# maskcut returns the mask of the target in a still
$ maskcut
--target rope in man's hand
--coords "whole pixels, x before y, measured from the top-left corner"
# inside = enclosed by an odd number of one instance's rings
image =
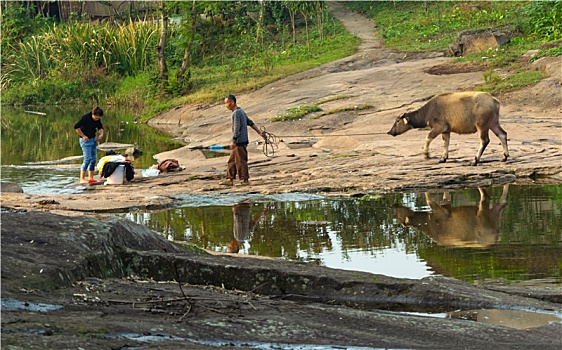
[[[267,132],[266,131],[265,127],[262,126],[260,129],[262,133],[264,140],[263,150],[262,151],[266,157],[270,157],[274,156],[275,153],[278,148],[278,145],[280,141],[277,136],[271,133]]]
[[[273,134],[266,131],[265,127],[261,126],[260,131],[262,132],[264,143],[262,152],[268,157],[274,156],[276,151],[278,147],[279,142],[283,142],[283,139],[281,139],[277,136]],[[386,135],[386,132],[378,132],[374,133],[372,132],[370,133],[361,133],[339,134],[315,135],[314,138],[329,137],[354,136]],[[290,138],[298,138],[311,137],[304,135],[282,135],[279,137]]]

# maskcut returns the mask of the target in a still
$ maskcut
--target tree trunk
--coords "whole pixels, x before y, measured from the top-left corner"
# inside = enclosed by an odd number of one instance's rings
[[[168,78],[168,71],[166,62],[165,57],[165,50],[167,39],[167,30],[168,18],[165,10],[164,1],[162,1],[161,6],[161,33],[159,45],[157,47],[158,66],[160,75],[159,76],[161,84],[167,82]]]
[[[287,6],[289,12],[291,24],[292,32],[293,44],[296,44],[296,32],[295,17],[295,13],[296,11],[293,4],[289,3]]]
[[[310,44],[309,37],[308,20],[308,12],[304,10],[301,11],[305,21],[305,25],[306,39],[308,52],[310,52]]]
[[[260,1],[260,7],[257,24],[256,33],[256,40],[255,38],[256,43],[261,43],[263,46],[263,40],[264,40],[263,36],[264,30],[263,26],[264,16],[264,11],[265,3],[264,1]]]
[[[191,27],[191,36],[189,40],[188,44],[185,50],[183,58],[182,63],[177,73],[177,80],[180,85],[183,83],[185,73],[187,69],[190,65],[190,56],[191,50],[196,32],[196,21],[197,17],[196,6],[196,0],[193,0],[192,6]]]

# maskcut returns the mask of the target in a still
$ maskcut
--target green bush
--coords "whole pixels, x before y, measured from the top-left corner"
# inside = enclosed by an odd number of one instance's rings
[[[538,37],[545,42],[549,41],[562,40],[562,1],[557,0],[555,1],[534,1],[529,4],[525,11],[526,25],[528,32]]]
[[[546,76],[541,71],[533,71],[523,70],[510,75],[503,79],[496,75],[487,78],[486,82],[476,89],[480,91],[488,92],[494,95],[497,94],[518,89],[538,82]]]

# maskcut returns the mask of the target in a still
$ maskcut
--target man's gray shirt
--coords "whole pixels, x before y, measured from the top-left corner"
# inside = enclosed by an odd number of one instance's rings
[[[239,106],[232,113],[232,141],[238,145],[248,145],[249,141],[248,130],[248,126],[251,127],[255,124],[254,123]]]

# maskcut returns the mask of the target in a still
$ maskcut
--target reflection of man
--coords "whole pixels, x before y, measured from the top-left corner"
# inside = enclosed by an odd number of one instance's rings
[[[227,246],[227,253],[238,253],[240,248],[241,243],[248,239],[249,234],[251,230],[263,215],[265,214],[266,210],[264,209],[256,219],[250,224],[250,203],[243,201],[233,206],[232,208],[234,220],[233,228],[234,238]]]

